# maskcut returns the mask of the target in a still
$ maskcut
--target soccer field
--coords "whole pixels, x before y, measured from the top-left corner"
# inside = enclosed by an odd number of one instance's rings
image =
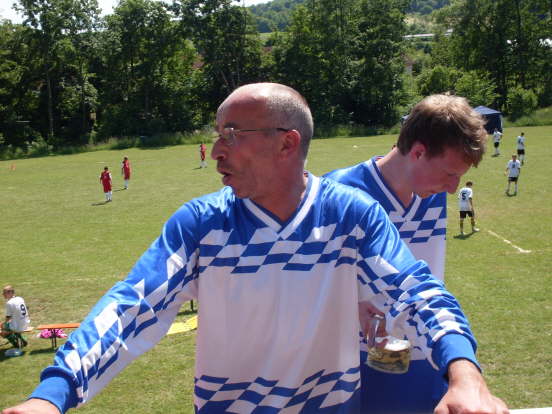
[[[218,189],[222,184],[211,159],[206,169],[199,169],[199,149],[195,145],[143,150],[107,151],[0,162],[0,200],[2,248],[0,252],[1,284],[12,284],[28,304],[33,325],[60,322],[80,322],[100,296],[116,282],[124,277],[141,254],[158,235],[165,220],[183,203],[192,198]],[[470,170],[461,181],[474,181],[474,204],[480,232],[461,238],[459,234],[456,196],[450,194],[446,284],[459,299],[469,317],[479,343],[478,356],[491,389],[513,408],[552,406],[552,272],[552,144],[552,127],[506,128],[501,145],[501,157],[486,156],[479,168]],[[192,413],[194,332],[167,336],[152,351],[141,357],[120,375],[98,396],[79,411],[85,413]],[[8,345],[1,346],[0,408],[22,401],[37,384],[40,371],[51,362],[53,354],[48,340],[32,338],[23,357],[6,359],[3,354]],[[360,162],[373,155],[388,152],[396,136],[373,137],[325,139],[312,141],[307,168],[318,175],[334,169]],[[526,136],[526,163],[522,169],[517,197],[508,197],[503,193],[506,187],[505,166],[515,148],[515,138],[523,130]],[[105,165],[110,167],[114,180],[113,202],[105,205],[99,175]],[[120,164],[126,154],[134,167],[129,190],[124,192]],[[181,323],[191,315],[187,304],[177,318]]]

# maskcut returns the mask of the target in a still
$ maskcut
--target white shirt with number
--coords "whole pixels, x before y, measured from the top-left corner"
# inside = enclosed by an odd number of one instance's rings
[[[514,162],[514,160],[510,160],[507,165],[508,175],[508,177],[518,177],[520,173],[521,165],[520,161],[516,159]]]
[[[10,329],[17,332],[21,332],[26,330],[30,324],[30,320],[27,308],[23,298],[16,296],[8,300],[6,304],[6,316],[10,317]]]
[[[518,136],[517,139],[517,149],[520,150],[524,150],[525,148],[525,137],[523,136]]]
[[[467,187],[463,187],[459,192],[458,196],[459,202],[459,210],[462,211],[471,211],[472,209],[470,201],[473,195],[473,191],[471,188]]]
[[[493,135],[494,143],[499,143],[501,139],[502,133],[498,131],[495,131]]]

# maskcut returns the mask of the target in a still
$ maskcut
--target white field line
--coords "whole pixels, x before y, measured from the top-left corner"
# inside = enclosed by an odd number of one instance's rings
[[[510,241],[506,239],[505,239],[501,236],[490,230],[487,230],[488,233],[492,235],[506,243],[510,245],[520,253],[531,253],[531,250],[526,250],[519,247],[514,244]]]
[[[490,230],[487,230],[487,232],[505,243],[510,245],[520,253],[530,253],[533,251],[523,249],[515,245],[510,241],[506,239],[505,239],[501,236]],[[451,205],[447,205],[447,220],[449,219],[448,214],[448,212],[452,210],[453,209],[449,206]]]

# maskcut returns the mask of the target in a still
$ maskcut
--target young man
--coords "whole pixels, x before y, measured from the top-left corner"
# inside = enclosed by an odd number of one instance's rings
[[[505,190],[506,195],[510,195],[510,186],[513,181],[514,185],[514,195],[517,195],[518,187],[518,180],[520,173],[521,168],[521,164],[516,155],[512,154],[512,159],[508,161],[505,172],[508,178],[508,182],[506,192]]]
[[[414,260],[380,206],[363,192],[305,173],[303,168],[313,128],[311,114],[305,99],[295,90],[280,84],[264,83],[239,87],[218,107],[215,130],[220,134],[211,151],[226,188],[184,204],[166,223],[159,238],[147,250],[124,281],[114,285],[56,355],[55,364],[43,372],[42,381],[29,400],[19,406],[5,410],[3,414],[57,413],[88,401],[137,356],[154,346],[166,333],[183,303],[196,297],[201,303],[196,344],[195,391],[194,401],[196,413],[294,412],[299,413],[358,413],[359,381],[358,302],[369,301],[377,295],[385,296],[392,307],[387,321],[390,331],[397,326],[408,327],[409,338],[451,382],[450,390],[441,403],[441,411],[453,413],[470,407],[470,412],[508,413],[504,403],[490,394],[474,360],[473,336],[457,302],[428,271],[426,264]]]
[[[517,153],[518,157],[521,162],[521,166],[522,165],[524,164],[525,154],[525,139],[524,132],[520,132],[522,133],[517,137]]]
[[[20,335],[30,326],[30,320],[28,310],[23,298],[15,295],[15,291],[13,287],[8,285],[3,288],[3,296],[6,301],[6,306],[5,311],[6,317],[1,329],[0,336],[5,337],[14,347],[18,347],[19,345],[18,341],[21,340],[23,346],[27,346],[27,341]]]
[[[205,168],[207,167],[206,160],[206,145],[203,143],[201,143],[199,148],[200,156],[200,160],[201,160],[200,164],[200,168]]]
[[[124,190],[128,189],[129,182],[131,174],[131,167],[129,159],[125,156],[123,159],[121,166],[121,174],[123,175],[124,181]]]
[[[473,192],[472,188],[473,184],[471,181],[467,181],[465,187],[461,188],[458,195],[459,203],[460,225],[460,230],[461,236],[465,236],[464,229],[464,219],[468,216],[470,217],[471,223],[472,232],[478,232],[479,230],[475,224],[475,215],[473,205]]]
[[[104,193],[106,198],[106,202],[111,202],[112,200],[112,176],[107,166],[105,166],[100,176],[100,182],[102,185]]]
[[[500,154],[499,147],[502,135],[502,134],[496,127],[493,133],[494,149],[495,151],[493,155],[495,156],[499,156]]]
[[[460,179],[472,165],[476,166],[481,161],[487,136],[481,116],[472,109],[464,98],[444,95],[432,95],[417,104],[403,124],[396,147],[383,157],[379,156],[354,166],[331,172],[326,176],[342,183],[361,189],[376,199],[383,207],[398,230],[401,238],[407,245],[417,259],[425,260],[436,277],[444,279],[447,210],[446,203],[446,192],[455,193]],[[365,365],[361,365],[362,383],[362,413],[431,413],[447,390],[447,383],[440,373],[434,370],[423,354],[414,348],[410,370],[405,374],[400,375],[381,373]],[[378,311],[370,307],[361,309],[361,314]],[[379,306],[379,312],[388,309],[388,303]],[[362,359],[367,355],[363,352]]]

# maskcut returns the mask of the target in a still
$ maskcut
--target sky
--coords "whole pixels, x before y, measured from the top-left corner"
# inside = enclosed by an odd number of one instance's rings
[[[19,23],[23,20],[20,15],[16,13],[16,11],[12,9],[12,5],[15,0],[0,0],[0,19],[9,19],[15,23]],[[98,3],[103,15],[112,13],[113,8],[118,2],[120,0],[98,0]],[[246,6],[262,3],[268,2],[270,0],[244,0]]]

